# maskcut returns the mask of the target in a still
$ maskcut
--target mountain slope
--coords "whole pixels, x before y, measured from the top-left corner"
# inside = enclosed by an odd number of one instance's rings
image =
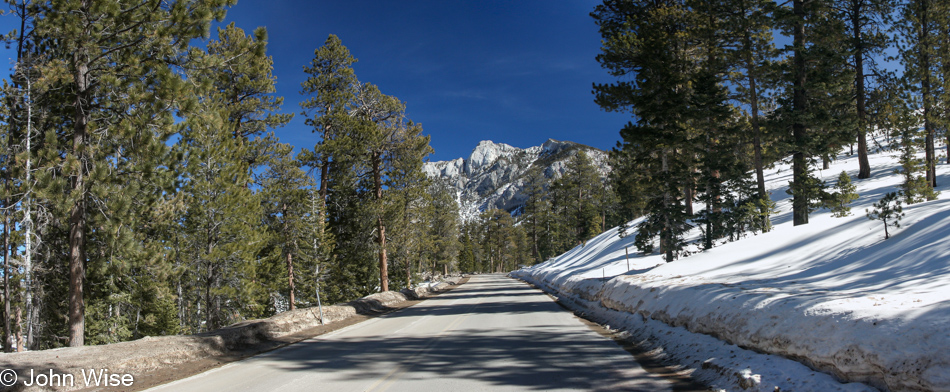
[[[539,166],[547,178],[554,178],[564,173],[567,161],[579,151],[585,151],[595,166],[601,169],[601,176],[607,176],[607,154],[602,150],[572,142],[549,139],[541,145],[523,149],[486,140],[479,143],[468,157],[447,161],[428,162],[424,164],[423,170],[430,178],[443,180],[456,190],[461,214],[464,220],[474,219],[482,211],[495,208],[513,212],[525,203],[524,188],[524,176],[532,166]]]

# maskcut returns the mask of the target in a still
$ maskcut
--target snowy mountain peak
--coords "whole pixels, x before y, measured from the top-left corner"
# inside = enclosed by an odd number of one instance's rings
[[[562,150],[571,146],[572,142],[564,142],[549,138],[549,139],[540,146],[544,153],[549,154],[554,154]]]
[[[471,153],[465,165],[465,172],[470,175],[493,164],[499,157],[508,156],[521,150],[517,148],[504,143],[495,143],[489,140],[483,140],[478,145]]]
[[[507,144],[484,140],[477,145],[467,159],[459,158],[448,161],[429,162],[424,165],[423,170],[429,178],[437,178],[454,187],[458,193],[462,217],[466,220],[474,219],[482,211],[493,208],[503,209],[511,212],[516,210],[525,202],[523,178],[531,166],[538,166],[547,178],[553,178],[562,174],[570,157],[582,150],[588,154],[595,165],[602,168],[606,174],[606,152],[573,142],[549,139],[541,145],[522,149]]]

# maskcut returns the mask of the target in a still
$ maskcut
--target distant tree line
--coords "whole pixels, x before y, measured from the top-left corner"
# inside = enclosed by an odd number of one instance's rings
[[[6,351],[110,343],[154,335],[195,333],[316,303],[318,292],[326,303],[345,301],[382,290],[399,289],[417,283],[423,272],[446,271],[458,256],[458,206],[445,187],[427,180],[420,167],[431,150],[420,125],[407,118],[403,102],[356,78],[351,65],[356,62],[337,37],[331,35],[304,68],[308,77],[299,90],[305,98],[301,112],[314,134],[315,146],[295,154],[292,146],[278,142],[272,130],[288,123],[294,114],[281,114],[283,98],[276,96],[272,59],[267,54],[267,33],[262,27],[248,34],[233,24],[217,29],[217,38],[210,38],[210,23],[223,20],[234,0],[110,0],[6,1],[21,28],[4,37],[18,55],[11,75],[0,88],[0,202],[2,206],[2,256],[3,346]]]
[[[611,153],[612,179],[626,218],[643,217],[635,223],[636,244],[643,253],[658,249],[669,262],[686,253],[685,232],[699,225],[705,249],[724,239],[734,240],[746,232],[769,231],[775,206],[766,190],[763,169],[790,156],[792,175],[787,192],[792,195],[794,225],[808,224],[809,213],[822,206],[838,212],[854,198],[847,173],[833,192],[814,173],[819,164],[825,169],[846,146],[858,157],[857,178],[875,175],[867,156],[871,148],[902,150],[902,198],[909,202],[935,199],[937,155],[935,141],[950,138],[950,88],[950,11],[946,2],[934,0],[735,0],[719,1],[687,0],[606,0],[592,12],[604,42],[598,60],[618,81],[593,85],[597,103],[606,110],[631,113],[633,120],[621,130],[622,140]],[[790,43],[778,48],[772,32],[779,31]],[[901,71],[887,68],[899,61]],[[915,158],[923,150],[924,159]]]
[[[539,160],[531,165],[522,179],[525,202],[512,212],[496,209],[490,209],[482,212],[477,218],[463,224],[461,231],[461,252],[458,257],[460,271],[468,272],[507,272],[526,265],[531,265],[561,254],[577,246],[585,246],[589,240],[603,232],[622,223],[624,218],[619,208],[619,200],[615,188],[607,178],[610,167],[597,166],[582,148],[570,153],[565,162],[563,174],[559,172],[544,174],[544,162]]]

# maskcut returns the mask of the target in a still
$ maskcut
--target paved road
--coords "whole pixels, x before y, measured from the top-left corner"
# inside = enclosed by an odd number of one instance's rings
[[[457,289],[411,307],[277,350],[158,387],[154,391],[413,391],[499,391],[622,390],[667,391],[671,388],[667,381],[643,370],[631,355],[611,340],[598,334],[540,291],[521,282],[499,275],[478,275]]]

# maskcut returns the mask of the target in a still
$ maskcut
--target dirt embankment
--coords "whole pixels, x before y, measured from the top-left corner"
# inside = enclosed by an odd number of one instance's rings
[[[468,280],[460,277],[450,277],[435,287],[373,294],[348,303],[323,307],[323,323],[317,308],[307,308],[281,313],[266,319],[244,321],[215,331],[194,335],[147,337],[133,341],[97,346],[72,347],[21,353],[0,353],[0,391],[32,391],[115,390],[136,391],[195,374],[218,366],[332,331],[395,310],[411,306],[431,296],[451,289]],[[123,385],[121,376],[130,374],[135,381],[130,385]],[[7,369],[15,371],[17,381],[11,386],[12,375]],[[102,388],[108,382],[111,388]],[[103,369],[106,377],[101,379]]]

